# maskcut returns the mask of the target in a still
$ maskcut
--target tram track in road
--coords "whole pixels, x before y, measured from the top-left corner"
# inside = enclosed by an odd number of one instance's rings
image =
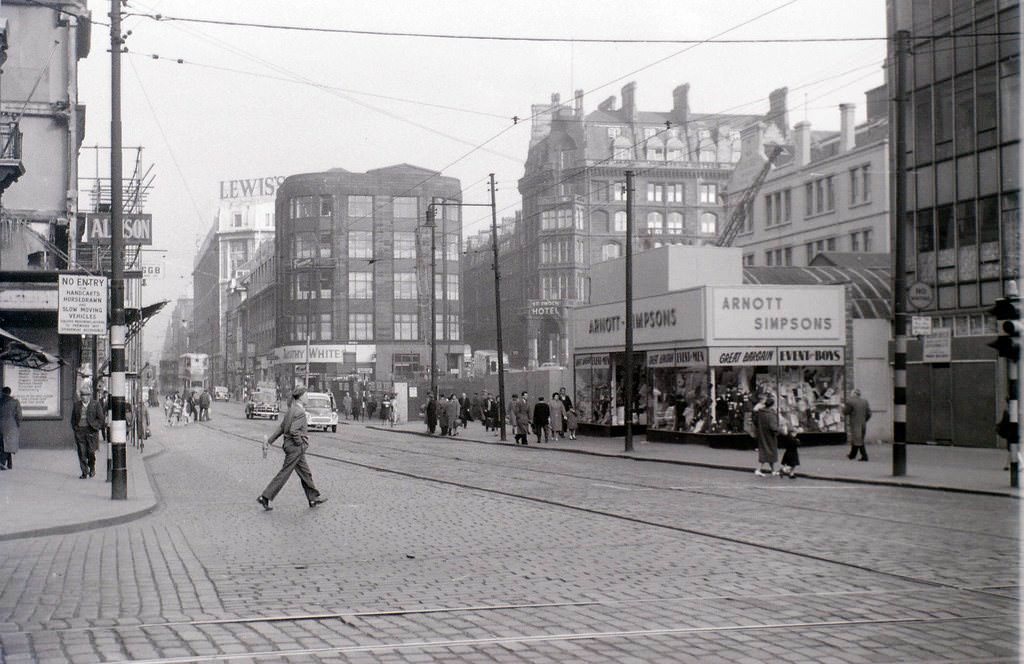
[[[587,506],[459,481],[437,477],[415,472],[355,461],[318,452],[306,451],[306,455],[318,459],[410,479],[484,493],[587,514],[677,533],[691,535],[798,558],[842,567],[922,586],[972,593],[1007,600],[1006,595],[981,588],[932,580],[804,551],[796,550],[779,545],[697,529]],[[250,442],[262,444],[262,439],[213,426],[206,422],[201,424],[213,430]],[[368,446],[372,443],[359,443]]]
[[[606,477],[596,477],[577,473],[533,468],[522,465],[469,459],[455,454],[447,454],[440,450],[419,450],[383,444],[376,441],[368,442],[349,437],[341,438],[341,434],[323,432],[332,440],[371,448],[375,451],[386,450],[404,455],[415,455],[436,459],[444,459],[461,463],[503,468],[527,473],[587,481],[595,485],[622,490],[631,489],[649,491],[666,491],[731,500],[741,500],[745,502],[775,508],[783,507],[787,509],[841,517],[851,517],[895,525],[917,527],[984,537],[997,540],[1016,541],[1016,537],[942,525],[923,523],[859,512],[842,511],[805,505],[787,504],[781,505],[776,501],[749,495],[738,497],[733,493],[718,492],[701,487],[666,486],[621,479],[610,480]],[[221,429],[203,421],[203,425],[220,432],[238,436],[236,432]],[[454,439],[447,439],[465,444],[488,445],[494,444]],[[784,485],[786,491],[795,487]],[[516,448],[512,444],[500,447]],[[828,481],[807,478],[817,482]],[[306,452],[312,456],[319,453]],[[612,460],[623,460],[613,456]],[[383,429],[374,429],[378,431],[387,431]],[[841,487],[848,490],[852,487]],[[378,455],[387,458],[384,454]]]

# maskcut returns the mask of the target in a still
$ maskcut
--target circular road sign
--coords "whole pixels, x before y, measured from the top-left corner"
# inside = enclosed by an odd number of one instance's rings
[[[918,310],[924,309],[932,304],[933,300],[933,288],[929,285],[921,281],[917,281],[909,286],[907,290],[908,303],[914,308]]]

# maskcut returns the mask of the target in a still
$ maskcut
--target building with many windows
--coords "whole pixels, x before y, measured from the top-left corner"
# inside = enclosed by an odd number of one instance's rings
[[[613,96],[600,103],[595,111],[584,113],[582,91],[578,91],[571,106],[562,104],[556,94],[548,107],[535,106],[534,123],[524,174],[518,184],[523,200],[522,219],[508,245],[513,248],[507,259],[512,265],[501,273],[522,275],[521,288],[501,287],[507,320],[526,320],[521,333],[514,333],[506,347],[513,367],[533,367],[546,364],[565,365],[570,356],[571,336],[569,308],[589,301],[589,266],[618,257],[624,252],[626,223],[625,171],[634,170],[634,230],[636,251],[667,244],[702,244],[715,238],[726,212],[719,196],[740,157],[740,133],[748,124],[763,119],[760,115],[713,114],[690,112],[688,84],[675,88],[670,111],[644,112],[637,107],[635,82],[621,89],[621,106]],[[466,335],[474,343],[494,338],[493,321],[483,316]],[[468,272],[466,288],[493,288],[493,277]],[[784,91],[773,96],[772,107],[784,106]]]
[[[1020,1],[1012,0],[888,0],[888,32],[893,38],[898,30],[910,31],[911,49],[906,117],[907,131],[906,155],[908,189],[905,209],[896,211],[906,242],[906,264],[901,266],[908,284],[922,283],[934,294],[930,303],[915,314],[929,316],[949,351],[925,361],[920,341],[912,341],[908,347],[907,388],[907,439],[911,442],[935,441],[975,446],[996,446],[994,426],[1002,412],[1007,379],[994,351],[986,346],[996,335],[996,323],[987,312],[997,298],[1007,295],[1009,281],[1020,279]],[[894,41],[890,39],[890,62],[894,55]]]
[[[842,104],[839,108],[840,131],[813,131],[807,122],[797,123],[792,131],[782,134],[774,124],[757,123],[747,126],[742,135],[742,156],[727,186],[724,199],[731,213],[767,161],[766,145],[780,145],[785,147],[746,212],[743,224],[732,245],[742,248],[744,266],[809,266],[820,253],[889,253],[888,100],[885,85],[867,92],[867,120],[859,125],[855,123],[855,104]]]
[[[460,304],[461,233],[460,181],[420,167],[403,164],[359,173],[339,169],[287,177],[277,192],[276,256],[276,316],[274,372],[281,387],[306,382],[307,357],[311,390],[362,391],[367,382],[422,379],[429,371],[432,330],[436,336],[438,373],[458,373],[462,367],[462,310]],[[426,224],[428,205],[434,203],[436,214],[433,229]],[[431,273],[436,300],[431,304]]]

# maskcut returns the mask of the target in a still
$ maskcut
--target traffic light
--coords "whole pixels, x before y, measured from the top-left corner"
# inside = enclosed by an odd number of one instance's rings
[[[1022,328],[1017,296],[1011,296],[997,299],[989,312],[997,319],[998,335],[997,339],[987,345],[995,349],[999,356],[1015,362],[1020,359],[1020,339]]]

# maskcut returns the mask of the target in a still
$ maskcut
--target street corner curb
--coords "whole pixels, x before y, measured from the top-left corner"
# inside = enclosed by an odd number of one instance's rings
[[[145,488],[139,492],[139,505],[136,509],[112,516],[45,527],[0,534],[0,542],[39,537],[70,534],[128,523],[149,515],[159,507],[161,501],[150,476],[147,460],[163,453],[167,449],[162,445],[158,444],[159,449],[151,454],[129,454],[128,471],[137,476],[141,471],[143,478],[131,480],[138,486],[138,482],[144,482]]]

